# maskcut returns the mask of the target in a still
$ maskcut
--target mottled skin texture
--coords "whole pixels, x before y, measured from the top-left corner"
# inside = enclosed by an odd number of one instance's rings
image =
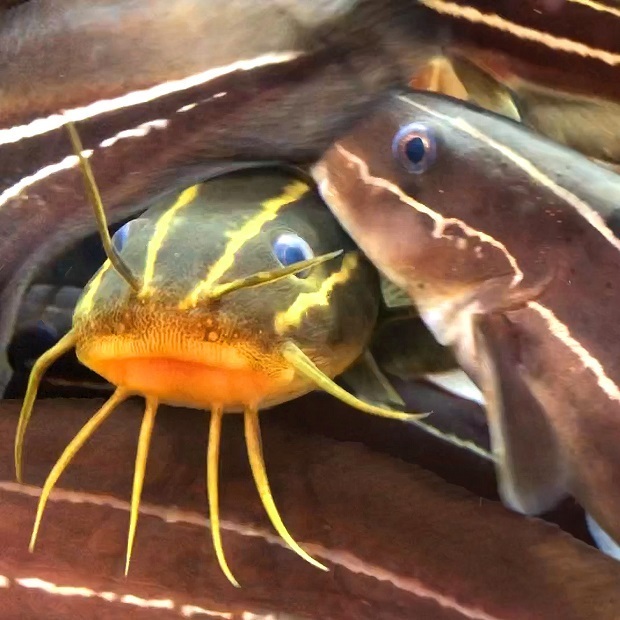
[[[137,293],[112,269],[105,266],[92,278],[76,308],[73,325],[77,337],[76,354],[82,362],[118,386],[134,389],[130,376],[141,363],[175,361],[202,366],[229,378],[242,399],[235,401],[235,393],[223,393],[224,405],[242,407],[251,404],[240,395],[247,391],[235,374],[249,372],[247,380],[273,382],[265,396],[253,395],[252,404],[262,407],[303,394],[316,386],[297,375],[282,353],[282,345],[291,339],[330,377],[339,374],[361,354],[368,342],[378,314],[380,294],[377,273],[344,232],[314,190],[286,172],[262,170],[236,173],[199,185],[191,202],[175,211],[181,197],[152,207],[131,223],[120,256],[148,290],[148,294]],[[314,267],[305,277],[290,276],[272,283],[229,293],[213,301],[207,295],[215,286],[254,274],[283,268],[273,250],[274,243],[284,233],[297,235],[307,243],[315,256],[343,250],[343,256]],[[360,257],[343,282],[334,284],[327,296],[319,293],[324,282],[342,270],[349,258]],[[279,208],[272,216],[254,225],[290,187],[301,187],[302,195]],[[184,385],[188,400],[182,404],[201,407],[201,399],[191,391],[209,396],[207,386]],[[207,282],[213,273],[212,281],[192,306],[180,307],[200,282]],[[301,312],[286,315],[297,303]],[[215,404],[216,399],[202,404],[203,408]],[[149,263],[153,270],[147,284]],[[170,402],[164,391],[161,398]]]
[[[620,538],[620,497],[618,493],[620,413],[617,309],[620,305],[619,242],[615,235],[620,178],[571,151],[532,134],[519,125],[441,97],[419,93],[396,95],[331,149],[315,170],[324,197],[356,242],[389,277],[406,288],[440,341],[454,347],[460,362],[485,391],[494,448],[500,460],[498,472],[504,500],[521,511],[534,512],[550,508],[566,491],[574,495],[611,535]],[[399,129],[415,121],[431,129],[436,136],[437,152],[436,162],[420,175],[409,173],[392,153],[392,140]]]
[[[434,49],[435,31],[429,12],[414,2],[363,0],[353,3],[328,4],[317,19],[308,19],[306,2],[277,2],[190,0],[153,2],[69,0],[60,3],[49,0],[29,1],[3,14],[0,29],[1,80],[0,127],[0,349],[2,355],[10,337],[19,300],[35,268],[95,228],[90,206],[85,199],[78,169],[49,169],[71,155],[70,145],[62,126],[43,131],[41,123],[9,139],[5,131],[14,126],[26,127],[36,119],[118,97],[234,63],[276,53],[293,53],[288,60],[227,73],[140,103],[142,94],[130,106],[103,113],[92,109],[75,120],[86,149],[95,149],[91,161],[112,223],[139,210],[150,200],[246,159],[311,161],[355,119],[364,114],[392,84],[403,84]],[[41,179],[22,181],[42,170],[48,170]],[[131,131],[112,144],[105,142],[125,131]],[[130,134],[142,125],[143,136]],[[160,122],[146,131],[143,123]]]

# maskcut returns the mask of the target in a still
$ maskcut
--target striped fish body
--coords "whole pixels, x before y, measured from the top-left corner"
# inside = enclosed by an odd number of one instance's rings
[[[519,119],[530,127],[593,158],[616,165],[620,163],[620,9],[616,0],[525,0],[521,2],[486,0],[420,0],[424,5],[440,14],[451,31],[451,40],[442,52],[442,56],[432,63],[434,69],[417,76],[412,86],[430,89],[466,99],[488,109]]]
[[[550,508],[569,491],[613,538],[620,540],[619,502],[620,378],[618,309],[620,305],[620,242],[617,236],[620,178],[611,171],[508,120],[438,95],[405,92],[394,97],[333,147],[313,170],[324,198],[356,242],[385,275],[407,291],[440,343],[452,346],[461,364],[484,392],[501,490],[507,504],[532,514]]]
[[[142,285],[137,293],[106,262],[90,281],[76,305],[73,317],[77,359],[112,383],[142,394],[155,393],[163,402],[207,409],[220,403],[233,412],[251,403],[262,408],[296,397],[317,387],[296,373],[282,353],[285,343],[294,341],[328,377],[336,376],[353,363],[367,346],[378,315],[380,292],[378,276],[311,187],[285,171],[261,170],[234,173],[187,188],[175,200],[158,203],[115,233],[122,258]],[[214,291],[230,282],[282,268],[281,262],[307,251],[309,258],[337,251],[345,254],[308,271],[259,286],[238,290],[213,298]],[[192,372],[199,372],[201,381],[186,380]]]

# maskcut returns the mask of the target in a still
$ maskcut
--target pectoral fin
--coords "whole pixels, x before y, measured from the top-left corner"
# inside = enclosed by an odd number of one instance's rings
[[[367,350],[356,362],[337,378],[354,394],[365,401],[404,409],[406,406],[401,397],[380,369],[371,353]]]
[[[453,52],[451,57],[443,56],[435,57],[420,71],[411,79],[409,85],[416,90],[424,90],[436,92],[479,105],[484,108],[518,121],[520,120],[520,115],[511,92],[489,74],[462,55]]]
[[[524,334],[503,313],[477,316],[474,323],[474,333],[479,384],[485,397],[492,450],[495,456],[499,490],[503,502],[513,509],[526,514],[536,514],[551,509],[566,493],[566,468],[560,453],[556,439],[541,406],[521,376],[519,343]]]
[[[380,281],[382,297],[386,307],[389,309],[400,308],[409,308],[413,309],[413,303],[407,292],[383,276],[381,276]]]
[[[473,401],[480,405],[484,406],[484,398],[478,387],[474,384],[464,371],[457,369],[442,372],[430,373],[423,376],[426,381],[440,388],[445,391],[461,398]]]
[[[447,347],[440,345],[422,320],[412,311],[405,308],[389,314],[387,318],[379,322],[375,329],[371,346],[372,352],[380,368],[390,374],[405,380],[419,379],[429,374],[452,371],[458,368],[458,364],[451,349]]]
[[[463,100],[468,100],[468,95],[467,90],[455,72],[451,60],[444,56],[438,56],[433,58],[419,71],[413,76],[409,83],[410,87],[417,90],[425,90],[445,94]]]
[[[467,90],[467,100],[482,107],[517,121],[521,120],[520,114],[515,103],[512,92],[486,72],[462,55],[453,55],[452,64],[455,74]]]

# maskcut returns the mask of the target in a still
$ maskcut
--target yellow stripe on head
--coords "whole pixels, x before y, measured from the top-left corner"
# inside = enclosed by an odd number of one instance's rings
[[[88,314],[92,309],[94,301],[94,298],[101,284],[104,275],[112,266],[110,261],[108,258],[91,281],[82,297],[78,302],[74,311],[74,315],[83,314]]]
[[[310,292],[304,292],[299,294],[289,308],[276,314],[274,324],[276,333],[281,335],[289,329],[294,328],[299,326],[306,311],[313,307],[326,306],[330,304],[330,296],[333,290],[337,285],[346,283],[352,275],[359,262],[359,252],[349,252],[344,256],[340,270],[333,273],[322,282],[318,290]]]
[[[159,251],[168,232],[171,224],[178,211],[191,203],[198,196],[200,185],[194,185],[184,190],[179,196],[175,202],[161,217],[156,224],[154,232],[148,244],[142,286],[139,294],[140,298],[150,294],[154,291],[151,284],[154,275],[156,262]]]
[[[229,240],[220,258],[212,265],[207,274],[179,304],[179,309],[184,310],[196,306],[201,296],[207,293],[230,268],[234,263],[236,253],[250,240],[258,235],[265,224],[274,219],[282,208],[298,200],[309,191],[309,186],[304,182],[297,180],[287,185],[281,195],[267,200],[261,203],[261,210],[237,230],[228,235]]]

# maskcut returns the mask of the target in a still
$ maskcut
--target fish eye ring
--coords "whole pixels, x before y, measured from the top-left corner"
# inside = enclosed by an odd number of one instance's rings
[[[400,129],[394,137],[392,144],[392,151],[395,158],[410,172],[416,174],[420,174],[424,172],[432,165],[435,160],[436,154],[436,139],[433,129],[422,123],[415,122],[407,125]]]
[[[273,244],[273,252],[278,261],[285,267],[301,261],[308,260],[314,257],[314,252],[308,243],[298,235],[294,233],[282,233],[276,239]],[[309,269],[295,274],[298,278],[306,278],[309,273]]]
[[[121,252],[125,246],[130,233],[136,229],[140,223],[144,223],[145,219],[139,217],[125,223],[116,231],[112,237],[112,243],[117,252]]]

